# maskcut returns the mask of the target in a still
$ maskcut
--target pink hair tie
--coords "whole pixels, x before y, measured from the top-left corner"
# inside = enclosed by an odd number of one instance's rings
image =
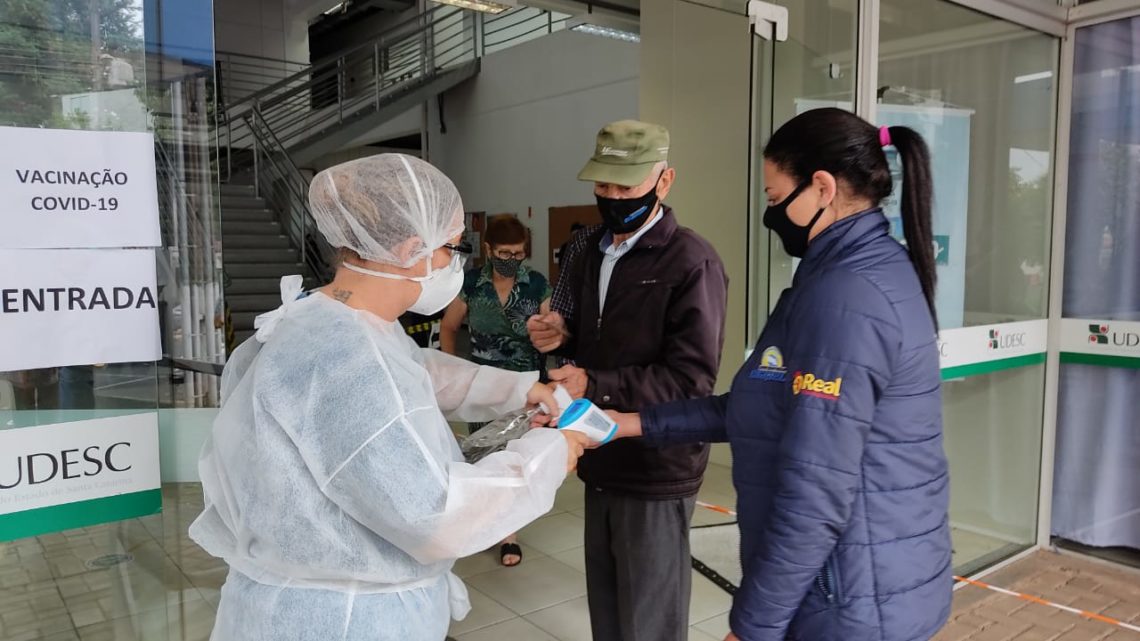
[[[881,146],[883,147],[892,146],[891,137],[889,131],[889,127],[885,126],[879,127],[879,141]]]

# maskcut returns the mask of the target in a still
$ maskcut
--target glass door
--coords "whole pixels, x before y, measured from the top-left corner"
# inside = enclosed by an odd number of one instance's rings
[[[934,232],[938,271],[937,305],[941,330],[944,439],[950,466],[954,565],[960,574],[969,574],[1035,544],[1045,390],[1046,312],[1050,247],[1059,39],[944,0],[882,0],[878,68],[878,125],[905,125],[923,134],[931,150],[934,182]]]
[[[170,417],[172,409],[205,408],[216,401],[217,377],[171,370],[161,357],[217,362],[220,287],[214,252],[218,234],[213,136],[213,20],[210,0],[85,2],[43,0],[0,8],[0,50],[5,68],[0,77],[0,132],[7,203],[0,218],[0,477],[0,639],[208,639],[215,612],[207,589],[220,580],[194,573],[205,561],[187,540],[184,529],[201,505],[188,509],[176,472],[198,456]],[[67,227],[86,225],[99,222],[91,233],[69,236]],[[55,219],[43,234],[37,228],[37,217]]]
[[[1069,165],[1060,379],[1052,533],[1066,545],[1140,568],[1140,396],[1135,393],[1140,387],[1140,191],[1135,180],[1140,164],[1140,16],[1076,29]]]
[[[836,106],[852,111],[855,100],[857,46],[858,0],[837,0],[825,3],[796,0],[776,4],[788,10],[787,36],[784,40],[761,24],[752,42],[751,171],[749,186],[748,272],[747,305],[749,342],[756,340],[781,292],[791,284],[793,261],[784,252],[777,238],[764,227],[761,221],[767,204],[763,184],[763,147],[773,132],[800,112],[820,106]]]
[[[944,0],[881,0],[878,28],[877,125],[905,125],[922,133],[931,147],[935,174],[935,237],[939,271],[938,300],[943,352],[944,431],[951,467],[955,565],[962,574],[989,565],[1035,542],[1037,491],[1044,406],[1044,373],[1053,154],[1059,40]],[[774,130],[798,113],[821,106],[855,110],[858,1],[786,2],[790,17],[787,41],[754,38],[749,248],[748,331],[754,341],[783,289],[789,287],[795,264],[760,221],[766,206],[762,173],[762,146]],[[900,240],[896,199],[883,204]]]

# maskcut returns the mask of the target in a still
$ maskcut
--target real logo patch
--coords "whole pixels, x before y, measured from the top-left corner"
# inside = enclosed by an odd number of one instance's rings
[[[811,373],[805,373],[796,371],[792,384],[793,395],[802,395],[812,396],[829,400],[838,400],[841,394],[842,378],[838,377],[832,380],[822,379]]]

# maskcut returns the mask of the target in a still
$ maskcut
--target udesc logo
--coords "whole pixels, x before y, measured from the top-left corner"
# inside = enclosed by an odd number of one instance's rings
[[[1112,331],[1110,325],[1106,323],[1104,324],[1089,324],[1089,331],[1090,333],[1088,341],[1091,345],[1106,346],[1111,345],[1116,347],[1131,348],[1140,348],[1140,333],[1128,331],[1120,332]]]
[[[1026,332],[1018,332],[1004,333],[1000,330],[996,328],[991,328],[988,333],[987,345],[988,351],[999,351],[1013,349],[1024,348],[1026,344],[1025,340]]]

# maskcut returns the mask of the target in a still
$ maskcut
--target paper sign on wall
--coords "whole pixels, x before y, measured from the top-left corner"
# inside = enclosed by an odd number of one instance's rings
[[[0,372],[82,364],[154,361],[161,359],[154,250],[140,249],[117,250],[42,250],[0,251]]]
[[[0,155],[0,194],[5,195],[0,215],[0,248],[15,249],[125,247],[155,247],[161,245],[158,209],[153,136],[149,133],[41,129],[35,128],[0,127],[0,148],[7,151]]]
[[[157,412],[15,429],[0,430],[0,541],[13,540],[39,534],[158,513],[162,505]]]

